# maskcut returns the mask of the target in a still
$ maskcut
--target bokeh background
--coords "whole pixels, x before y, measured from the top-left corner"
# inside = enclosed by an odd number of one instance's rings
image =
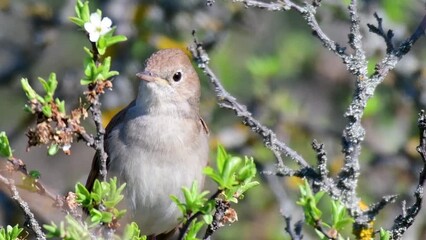
[[[113,69],[121,73],[114,81],[114,90],[106,93],[102,100],[105,121],[134,98],[138,81],[134,75],[143,68],[143,62],[155,49],[175,47],[186,48],[192,41],[191,31],[196,29],[198,38],[203,41],[211,57],[211,66],[229,91],[252,112],[255,117],[271,128],[287,143],[314,165],[316,159],[310,145],[314,138],[325,144],[328,155],[331,174],[337,174],[342,164],[340,140],[345,121],[343,114],[352,96],[354,81],[338,58],[323,48],[319,41],[312,36],[310,30],[300,15],[294,12],[271,12],[255,9],[247,9],[242,5],[226,1],[217,1],[210,8],[202,0],[172,1],[162,0],[140,1],[132,0],[108,1],[91,1],[91,9],[100,8],[104,15],[111,18],[119,34],[126,35],[129,40],[114,47],[108,54],[113,57]],[[66,100],[67,110],[77,105],[84,89],[80,85],[84,55],[83,46],[90,45],[84,33],[69,21],[69,17],[74,15],[74,0],[0,0],[0,130],[8,133],[16,156],[23,159],[30,170],[35,169],[41,173],[41,180],[53,193],[64,194],[72,190],[77,181],[85,182],[94,152],[82,143],[74,143],[71,157],[60,153],[53,157],[47,156],[45,147],[27,149],[25,131],[34,124],[32,116],[22,110],[26,100],[19,81],[21,77],[28,77],[33,86],[40,90],[37,80],[38,76],[46,78],[50,72],[56,72],[59,80],[58,97]],[[397,203],[390,205],[379,215],[375,226],[390,227],[394,218],[401,212],[401,200],[407,200],[410,204],[422,161],[414,149],[417,145],[417,113],[426,105],[426,56],[425,39],[421,39],[378,88],[373,99],[369,101],[363,122],[367,133],[361,157],[362,170],[358,191],[364,203],[370,204],[389,194],[400,194]],[[237,207],[240,221],[221,229],[214,235],[214,239],[288,239],[280,211],[293,215],[294,222],[303,218],[301,210],[296,206],[298,179],[260,176],[261,185],[250,191]],[[271,152],[264,148],[261,140],[242,124],[231,112],[217,108],[214,94],[205,77],[200,73],[202,84],[202,114],[211,129],[212,160],[217,143],[223,144],[231,153],[253,156],[260,170],[273,169],[275,161]],[[377,12],[384,20],[385,27],[395,30],[395,44],[408,37],[415,29],[425,13],[425,2],[418,0],[364,0],[359,2],[364,47],[368,56],[370,72],[385,53],[385,44],[381,38],[368,32],[367,23],[376,23],[372,13]],[[318,21],[327,34],[342,45],[347,43],[348,26],[347,1],[324,1],[318,12]],[[52,201],[22,189],[21,193],[34,209],[41,222],[59,221],[63,216],[52,205]],[[19,210],[8,198],[8,194],[3,185],[0,200],[0,225],[26,222]],[[405,239],[426,239],[426,214],[422,211],[415,224],[405,235]],[[314,234],[305,226],[305,239],[315,239]],[[93,124],[88,120],[86,126],[93,131]]]

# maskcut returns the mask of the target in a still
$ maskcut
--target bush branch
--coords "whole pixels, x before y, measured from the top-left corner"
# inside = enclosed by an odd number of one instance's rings
[[[415,202],[409,208],[403,207],[403,213],[396,218],[393,225],[391,229],[392,235],[392,239],[401,239],[402,236],[406,231],[414,222],[416,217],[421,210],[424,193],[424,185],[426,178],[426,115],[424,110],[422,110],[419,115],[418,121],[419,133],[419,146],[416,148],[421,157],[423,161],[423,166],[419,174],[419,178],[418,183],[416,189],[414,193]]]
[[[37,240],[42,240],[46,239],[45,234],[43,233],[41,228],[37,220],[36,220],[34,215],[30,209],[28,203],[26,202],[21,198],[19,193],[15,185],[13,180],[0,175],[0,181],[7,185],[12,194],[12,199],[13,199],[18,203],[20,207],[24,212],[26,217],[27,217],[32,230],[33,230],[36,235]]]
[[[242,119],[243,124],[251,128],[251,130],[261,136],[266,147],[272,151],[277,156],[281,156],[281,153],[291,158],[302,168],[311,168],[304,158],[277,138],[276,134],[270,129],[262,124],[252,116],[245,106],[241,104],[230,94],[225,90],[220,81],[213,72],[208,65],[209,61],[209,57],[194,35],[194,44],[189,48],[194,58],[198,63],[199,68],[204,72],[214,87],[219,107],[226,108],[234,111],[237,116]],[[282,161],[278,164],[283,165]]]

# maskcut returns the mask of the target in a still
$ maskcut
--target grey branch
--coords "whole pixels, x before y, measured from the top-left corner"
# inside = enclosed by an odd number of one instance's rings
[[[285,229],[286,231],[289,235],[291,240],[301,240],[303,239],[302,228],[303,222],[301,221],[297,221],[294,225],[294,229],[291,222],[291,217],[284,217],[284,218],[286,225]]]
[[[236,115],[242,119],[243,124],[251,128],[251,130],[261,136],[264,142],[265,146],[273,152],[277,156],[282,153],[294,160],[301,168],[306,168],[311,169],[311,168],[304,158],[295,151],[289,147],[283,142],[279,140],[273,131],[262,124],[252,116],[245,106],[241,104],[231,95],[226,91],[219,80],[208,65],[209,61],[209,57],[195,37],[194,38],[194,43],[196,44],[191,45],[190,50],[195,59],[197,60],[199,68],[205,73],[212,84],[213,84],[218,101],[219,106],[225,108],[232,110],[236,113]]]
[[[32,230],[33,230],[36,235],[36,238],[39,240],[46,239],[45,234],[43,233],[41,228],[37,220],[36,220],[34,215],[30,209],[28,203],[26,202],[21,198],[19,193],[15,185],[13,180],[0,175],[0,181],[4,183],[8,187],[12,194],[12,199],[13,199],[18,203],[20,207],[24,212],[26,217],[27,217]]]
[[[397,195],[391,195],[387,196],[383,196],[381,200],[377,203],[370,205],[368,209],[370,209],[364,213],[368,216],[368,222],[373,221],[378,214],[387,204],[392,203],[396,200]]]
[[[394,224],[391,229],[392,235],[392,239],[400,239],[407,229],[413,224],[416,217],[421,210],[424,193],[424,185],[426,178],[426,115],[424,110],[422,110],[419,115],[418,123],[419,131],[419,145],[417,148],[417,150],[421,156],[423,161],[423,167],[419,174],[419,178],[418,183],[416,189],[414,193],[415,202],[409,208],[403,207],[403,213],[394,220]]]
[[[379,17],[377,13],[374,13],[374,18],[375,16],[378,25],[377,26],[377,27],[372,24],[367,24],[368,27],[370,32],[374,33],[380,36],[384,39],[385,42],[387,47],[386,52],[388,54],[395,50],[392,42],[392,38],[394,37],[394,34],[392,30],[388,30],[386,33],[385,30],[383,28],[382,22],[382,18]]]
[[[322,181],[318,181],[321,188],[329,193],[333,197],[340,196],[343,203],[355,219],[355,227],[366,225],[371,219],[371,212],[365,212],[360,209],[356,189],[360,172],[359,158],[361,151],[361,145],[365,137],[365,130],[362,125],[361,121],[367,102],[373,95],[377,87],[405,54],[409,52],[414,43],[425,33],[426,25],[426,15],[422,20],[414,33],[396,48],[392,44],[393,33],[389,30],[386,34],[382,25],[382,20],[375,14],[379,26],[368,25],[369,29],[374,33],[378,34],[384,38],[387,46],[387,53],[381,61],[376,65],[374,73],[369,76],[367,70],[367,64],[366,55],[362,47],[359,17],[357,11],[357,0],[351,0],[349,7],[350,22],[349,45],[354,51],[353,55],[346,53],[346,48],[332,40],[323,32],[316,19],[316,10],[320,5],[320,1],[315,1],[311,4],[305,2],[303,7],[296,4],[289,0],[279,0],[272,2],[264,2],[253,0],[239,0],[233,2],[241,2],[247,7],[257,8],[272,11],[279,11],[294,10],[301,14],[316,38],[318,38],[325,48],[337,55],[341,59],[350,73],[355,76],[355,90],[351,101],[344,115],[347,120],[342,136],[342,151],[344,155],[344,166],[338,176],[336,189],[333,180],[327,177]],[[260,123],[253,119],[245,107],[236,102],[235,98],[225,91],[217,78],[208,67],[208,57],[196,41],[196,46],[191,49],[194,56],[199,61],[199,66],[209,78],[215,87],[215,91],[220,101],[219,106],[234,110],[238,116],[243,118],[243,122],[263,137],[265,144],[277,157],[277,152],[283,152],[295,160],[302,169],[290,172],[288,168],[284,168],[286,174],[301,175],[309,178],[309,174],[304,175],[303,170],[316,174],[315,170],[300,159],[298,154],[294,155],[292,150],[284,144],[282,149],[275,142],[269,140],[268,135],[276,139],[274,134],[268,128],[264,129]],[[320,170],[319,175],[325,176],[326,172],[321,168],[324,160],[317,150]],[[394,198],[384,198],[376,207],[377,211]],[[420,196],[421,192],[416,190],[416,196]],[[278,157],[278,169],[280,166],[280,159]],[[315,176],[310,178],[315,180]]]
[[[104,145],[104,138],[105,130],[103,126],[102,125],[102,117],[100,108],[101,106],[98,95],[97,94],[92,104],[89,109],[91,111],[96,128],[96,132],[95,143],[94,145],[97,153],[99,154],[100,158],[100,168],[99,173],[102,181],[106,181],[107,175],[107,153],[105,152]]]

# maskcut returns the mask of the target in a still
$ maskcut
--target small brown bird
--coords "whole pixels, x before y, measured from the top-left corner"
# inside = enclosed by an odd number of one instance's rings
[[[114,116],[106,128],[105,139],[105,149],[108,155],[107,165],[109,170],[108,177],[117,176],[120,183],[128,183],[124,193],[128,211],[131,219],[137,222],[143,234],[154,236],[162,234],[166,235],[178,226],[178,218],[182,215],[170,198],[172,194],[177,196],[182,200],[181,187],[190,187],[195,180],[202,185],[204,181],[202,170],[207,165],[208,155],[208,128],[199,113],[200,84],[198,76],[189,59],[184,52],[178,49],[164,49],[155,53],[147,60],[144,71],[137,74],[141,81],[136,99]],[[92,189],[94,180],[99,177],[99,157],[95,155],[91,171],[86,184],[88,190]]]

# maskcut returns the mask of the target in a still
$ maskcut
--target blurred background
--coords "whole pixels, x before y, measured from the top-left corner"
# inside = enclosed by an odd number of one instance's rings
[[[315,38],[300,15],[294,12],[271,12],[255,9],[247,9],[242,5],[226,1],[218,1],[209,7],[201,0],[174,1],[158,0],[138,1],[134,0],[108,1],[91,1],[91,9],[102,9],[103,15],[111,18],[118,34],[124,34],[129,40],[116,46],[107,54],[113,56],[113,69],[121,73],[113,80],[114,90],[106,93],[102,99],[105,123],[120,109],[134,98],[138,81],[134,75],[143,68],[144,59],[157,49],[174,47],[185,48],[192,42],[191,30],[196,30],[198,38],[204,43],[211,57],[211,66],[226,88],[262,122],[273,129],[279,137],[311,163],[315,165],[315,156],[310,144],[314,138],[323,143],[328,154],[331,174],[336,176],[342,165],[341,136],[345,122],[343,114],[352,96],[354,78],[348,74],[340,59],[322,47],[321,43]],[[71,157],[60,153],[53,157],[47,156],[47,147],[37,147],[27,150],[27,139],[24,133],[34,124],[33,117],[22,110],[26,100],[19,81],[21,77],[29,78],[33,86],[40,91],[37,76],[47,78],[50,72],[56,72],[59,82],[58,97],[66,100],[67,110],[76,107],[84,89],[80,84],[84,55],[83,46],[90,46],[85,34],[69,21],[69,17],[74,15],[75,0],[0,0],[0,130],[8,133],[15,156],[25,160],[29,170],[36,169],[41,173],[41,180],[52,192],[63,195],[72,190],[77,181],[85,182],[94,152],[81,142],[73,144]],[[361,174],[358,192],[365,204],[373,204],[384,195],[399,194],[397,203],[389,205],[378,217],[375,226],[389,228],[397,215],[401,213],[401,201],[406,200],[410,205],[422,162],[415,149],[418,144],[417,113],[426,105],[426,56],[425,39],[420,39],[409,54],[405,56],[379,87],[367,107],[363,123],[367,133],[361,157]],[[214,239],[288,239],[280,211],[292,216],[294,222],[303,218],[302,213],[295,203],[298,196],[298,179],[260,176],[261,185],[250,191],[237,207],[239,221],[221,229],[214,235]],[[200,73],[202,84],[202,115],[210,127],[212,160],[217,143],[223,143],[230,153],[253,156],[260,171],[274,168],[275,158],[263,145],[261,140],[240,123],[232,112],[217,108],[214,94],[206,78]],[[387,0],[364,0],[359,3],[364,48],[367,52],[370,73],[374,68],[374,64],[384,56],[385,44],[381,38],[368,32],[367,23],[376,24],[373,13],[377,12],[384,20],[384,27],[394,29],[396,44],[410,36],[425,13],[425,2],[418,0],[393,1]],[[316,16],[324,31],[341,45],[347,44],[348,25],[347,0],[324,1]],[[41,222],[60,221],[62,216],[45,197],[24,190],[20,192],[33,208]],[[3,191],[0,195],[0,225],[26,223],[19,210],[8,198],[9,192],[2,186]],[[415,224],[405,235],[405,239],[426,239],[426,214],[422,211]],[[304,226],[306,240],[316,238],[308,226]],[[93,133],[94,127],[89,120],[85,126]],[[209,184],[208,188],[213,189],[215,185]]]

